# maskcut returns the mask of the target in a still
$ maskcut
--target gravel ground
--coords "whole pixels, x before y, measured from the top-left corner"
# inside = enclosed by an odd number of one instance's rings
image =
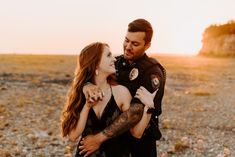
[[[189,57],[177,57],[157,56],[167,70],[167,80],[163,106],[163,112],[160,118],[160,125],[163,136],[161,140],[157,142],[158,156],[163,157],[235,157],[235,97],[234,93],[235,89],[235,71],[233,70],[235,66],[235,59],[217,58]],[[72,77],[76,59],[70,56],[20,56],[2,55],[0,58],[0,157],[7,157],[15,156],[20,157],[54,157],[72,156],[76,143],[71,142],[61,139],[60,135],[59,124],[60,115],[65,99],[66,94]]]

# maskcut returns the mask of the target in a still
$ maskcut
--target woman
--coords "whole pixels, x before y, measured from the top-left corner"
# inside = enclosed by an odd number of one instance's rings
[[[111,74],[115,74],[115,64],[114,66],[115,59],[112,55],[107,44],[98,42],[89,45],[84,48],[81,52],[79,58],[77,67],[75,73],[75,77],[72,84],[71,88],[68,94],[68,99],[65,106],[62,116],[62,136],[64,137],[68,136],[69,139],[75,141],[81,136],[85,136],[90,134],[94,134],[101,131],[106,127],[112,123],[121,113],[125,111],[129,108],[132,97],[127,88],[121,85],[117,85]],[[125,133],[117,137],[109,140],[103,143],[99,149],[99,150],[92,154],[91,157],[116,157],[121,157],[130,156],[130,153],[126,144],[126,137],[128,133]],[[86,101],[85,97],[82,91],[82,87],[86,82],[90,82],[97,85],[104,92],[105,96],[103,99],[95,103]],[[142,130],[141,126],[145,126],[140,124],[136,128],[131,131],[134,136],[140,136]],[[82,156],[85,154],[79,154],[79,148],[77,147],[76,157]],[[147,119],[144,115],[140,123],[145,123]]]

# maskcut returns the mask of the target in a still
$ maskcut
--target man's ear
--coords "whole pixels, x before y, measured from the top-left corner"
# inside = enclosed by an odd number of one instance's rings
[[[149,43],[145,45],[145,52],[151,45],[150,41]]]

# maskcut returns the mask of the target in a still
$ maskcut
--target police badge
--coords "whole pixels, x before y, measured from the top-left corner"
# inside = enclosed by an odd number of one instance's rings
[[[139,74],[139,72],[137,68],[134,68],[130,71],[129,76],[129,80],[131,80],[131,81],[137,78]]]

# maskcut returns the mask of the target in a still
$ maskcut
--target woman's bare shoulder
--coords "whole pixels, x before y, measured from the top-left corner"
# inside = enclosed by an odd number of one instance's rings
[[[132,97],[129,91],[125,86],[121,85],[117,85],[112,87],[113,91],[113,95],[116,102],[120,109],[123,111],[127,110],[129,108],[130,102],[132,98]]]
[[[129,94],[130,93],[127,87],[126,87],[122,85],[114,85],[116,86],[112,86],[112,87],[115,92],[116,94],[116,92],[120,94],[128,93]]]

